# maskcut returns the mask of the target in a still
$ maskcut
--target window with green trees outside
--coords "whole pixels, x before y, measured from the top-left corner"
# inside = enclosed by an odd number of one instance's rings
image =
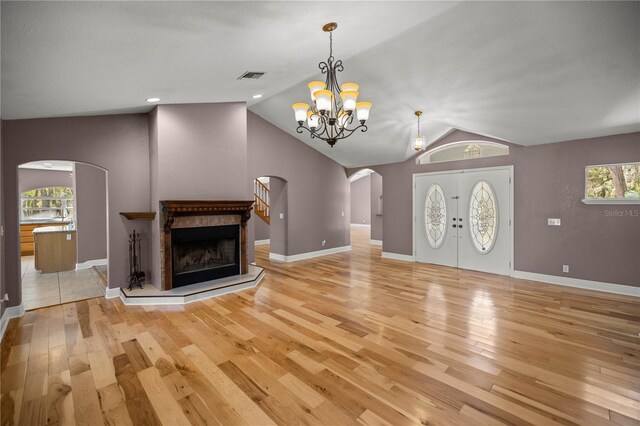
[[[73,219],[73,192],[71,188],[67,187],[47,187],[26,191],[21,194],[21,222],[44,220],[42,221],[55,220],[65,221]]]
[[[640,200],[640,163],[625,163],[623,164],[599,165],[587,166],[586,171],[586,200]]]

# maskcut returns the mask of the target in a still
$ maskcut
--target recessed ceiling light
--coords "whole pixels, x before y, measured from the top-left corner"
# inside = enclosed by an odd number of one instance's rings
[[[264,95],[260,94],[255,94],[257,95],[253,95],[253,99],[257,99],[262,97]]]
[[[160,101],[160,98],[154,97],[150,97],[152,98],[148,98],[147,97],[146,102],[153,103]]]

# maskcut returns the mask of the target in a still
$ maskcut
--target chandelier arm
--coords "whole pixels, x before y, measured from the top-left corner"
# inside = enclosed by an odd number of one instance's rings
[[[327,74],[330,69],[330,65],[326,62],[320,62],[318,65],[319,69],[320,69],[322,74]]]
[[[347,131],[340,137],[336,139],[344,139],[352,135],[356,130],[361,129],[361,132],[366,132],[368,129],[366,125],[362,124],[361,124],[356,127],[352,129],[344,129]]]

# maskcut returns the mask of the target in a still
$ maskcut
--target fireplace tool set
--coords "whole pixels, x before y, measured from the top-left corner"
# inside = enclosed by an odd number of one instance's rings
[[[141,236],[134,230],[132,234],[129,235],[129,257],[130,273],[128,279],[129,286],[127,290],[131,291],[136,285],[142,289],[145,278],[145,272],[141,270],[141,255],[140,257],[141,250],[140,246]]]

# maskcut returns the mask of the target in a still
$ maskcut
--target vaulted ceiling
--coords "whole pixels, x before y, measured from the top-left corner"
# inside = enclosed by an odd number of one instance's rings
[[[159,96],[162,103],[184,103],[246,101],[253,112],[348,167],[403,161],[411,156],[410,137],[416,133],[415,109],[423,110],[423,132],[430,143],[455,128],[525,145],[640,131],[640,3],[627,2],[156,2],[2,2],[1,101],[3,119],[141,112],[151,109],[145,98]],[[345,62],[341,80],[359,82],[362,99],[374,102],[367,132],[339,142],[334,148],[296,132],[291,103],[309,100],[306,82],[319,78],[317,64],[328,56],[328,38],[320,27],[331,20],[340,23],[334,35],[334,55]],[[244,71],[265,71],[265,76],[258,80],[236,80]]]

